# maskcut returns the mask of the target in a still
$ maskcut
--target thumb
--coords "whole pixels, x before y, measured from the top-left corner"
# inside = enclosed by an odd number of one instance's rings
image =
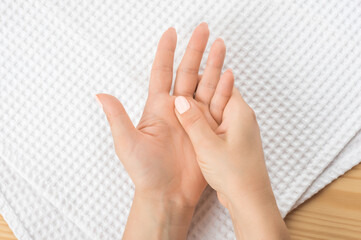
[[[129,147],[133,140],[136,134],[136,130],[124,108],[118,99],[113,96],[106,94],[97,94],[96,97],[97,100],[102,107],[105,113],[110,126],[113,138],[115,149],[119,156],[119,150],[122,152]]]
[[[179,96],[175,98],[175,103],[176,115],[179,121],[187,133],[196,151],[205,146],[209,146],[213,144],[217,141],[217,135],[213,131],[207,121],[200,109],[196,105],[193,101],[188,101],[184,96]]]

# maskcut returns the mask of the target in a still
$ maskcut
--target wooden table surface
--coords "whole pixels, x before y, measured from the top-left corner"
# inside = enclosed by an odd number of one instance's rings
[[[349,240],[361,240],[361,164],[359,164],[329,185],[289,214],[286,216],[285,220],[293,240],[318,240],[323,239],[332,240],[336,239]],[[16,239],[0,214],[0,240],[12,240]]]

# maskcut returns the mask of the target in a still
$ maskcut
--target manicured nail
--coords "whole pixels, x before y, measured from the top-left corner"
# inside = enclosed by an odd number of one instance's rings
[[[182,96],[179,96],[175,98],[175,106],[177,110],[180,114],[182,114],[187,111],[190,107],[190,105],[186,98]]]
[[[103,107],[103,106],[98,96],[97,95],[95,96],[96,100],[101,107]]]

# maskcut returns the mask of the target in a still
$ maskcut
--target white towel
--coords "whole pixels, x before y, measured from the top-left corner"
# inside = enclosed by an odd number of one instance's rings
[[[149,74],[157,43],[163,31],[173,25],[178,31],[178,43],[175,60],[178,64],[193,29],[202,21],[208,22],[211,34],[210,42],[221,36],[227,44],[226,68],[231,67],[236,77],[236,85],[256,112],[261,129],[267,165],[279,208],[283,216],[292,208],[306,199],[361,160],[355,152],[360,148],[359,140],[346,158],[338,155],[342,149],[349,149],[350,141],[361,128],[361,2],[357,0],[333,1],[188,1],[71,1],[18,1],[4,0],[0,5],[0,210],[19,239],[121,239],[133,194],[133,185],[114,153],[109,127],[102,111],[94,100],[95,93],[102,92],[114,94],[123,102],[134,123],[139,119],[146,99]],[[233,239],[232,224],[226,211],[219,204],[213,191],[207,189],[196,211],[188,239]]]

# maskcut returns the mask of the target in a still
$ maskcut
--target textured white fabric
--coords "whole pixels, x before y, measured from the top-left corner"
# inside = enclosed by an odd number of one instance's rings
[[[297,207],[300,204],[309,198],[316,193],[326,185],[336,178],[341,175],[348,170],[349,170],[350,166],[356,165],[361,162],[361,132],[359,131],[354,138],[351,139],[351,140],[335,159],[335,160],[331,162],[327,168],[321,173],[307,189],[297,201],[293,208]]]
[[[336,1],[181,1],[177,2],[157,1],[17,1],[5,0],[0,3],[0,210],[19,239],[121,239],[133,194],[133,185],[114,153],[110,132],[104,114],[93,98],[96,92],[107,92],[116,96],[122,101],[135,124],[140,117],[147,92],[149,72],[158,39],[169,26],[174,26],[179,34],[175,61],[178,65],[193,28],[202,21],[208,22],[211,33],[210,42],[221,35],[228,47],[225,68],[231,67],[236,77],[236,85],[256,112],[261,129],[267,165],[279,208],[283,216],[291,209],[358,162],[360,140],[350,147],[352,140],[361,127],[361,2],[356,0]],[[233,239],[232,225],[227,213],[218,203],[214,192],[207,188],[196,211],[188,239]],[[345,157],[337,154],[343,149],[353,152]]]
[[[4,164],[4,162],[0,160],[0,165],[2,173],[0,176],[1,185],[0,186],[0,209],[6,220],[13,230],[15,235],[21,240],[39,238],[52,240],[57,239],[61,240],[66,239],[85,239],[90,238],[81,229],[74,224],[64,215],[41,195],[41,191],[35,186],[31,186],[28,181],[19,176],[14,169]]]

